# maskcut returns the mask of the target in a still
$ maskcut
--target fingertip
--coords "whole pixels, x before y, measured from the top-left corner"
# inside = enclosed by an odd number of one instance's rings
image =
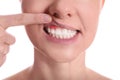
[[[51,16],[46,14],[44,17],[44,21],[47,23],[51,22],[52,21],[52,17]]]

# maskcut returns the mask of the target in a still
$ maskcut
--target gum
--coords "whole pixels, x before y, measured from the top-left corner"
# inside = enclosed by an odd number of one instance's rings
[[[56,29],[58,27],[56,26],[50,26],[51,29]]]

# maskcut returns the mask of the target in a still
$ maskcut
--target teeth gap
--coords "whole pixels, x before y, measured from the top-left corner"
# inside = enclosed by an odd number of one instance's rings
[[[43,29],[48,35],[49,33],[47,29],[47,27],[44,27]]]
[[[76,30],[77,34],[78,33],[82,32],[80,30]]]

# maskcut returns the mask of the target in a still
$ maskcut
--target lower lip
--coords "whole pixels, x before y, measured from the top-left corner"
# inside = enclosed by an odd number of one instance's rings
[[[72,44],[73,42],[77,42],[76,41],[80,35],[80,33],[78,33],[73,37],[69,39],[58,39],[49,35],[45,32],[44,31],[46,39],[51,42],[59,44]]]

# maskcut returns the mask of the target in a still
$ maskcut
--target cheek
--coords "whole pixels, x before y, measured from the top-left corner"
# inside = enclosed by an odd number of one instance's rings
[[[84,17],[85,17],[84,19],[86,20],[84,20],[85,28],[86,30],[85,31],[86,36],[88,36],[88,39],[93,40],[95,35],[96,35],[96,32],[98,27],[98,20],[99,20],[99,12],[95,10],[95,11],[93,10],[93,11],[89,11],[89,14],[87,15],[87,14],[84,14],[85,16]],[[89,15],[89,16],[88,16]]]
[[[46,1],[39,0],[41,1],[31,0],[25,0],[23,1],[22,2],[22,10],[25,14],[25,12],[30,13],[37,13],[44,12],[47,7],[48,3],[44,2]],[[44,4],[44,5],[43,6],[43,4]]]
[[[78,12],[79,18],[80,16],[81,24],[83,24],[84,27],[87,31],[87,29],[90,30],[92,29],[93,30],[94,28],[95,30],[98,24],[99,15],[100,11],[100,6],[98,2],[90,2],[88,3],[87,3],[83,5],[82,4],[77,6]]]
[[[100,10],[99,6],[95,6],[91,5],[89,6],[85,6],[85,8],[80,10],[79,9],[80,13],[79,15],[82,21],[83,26],[86,32],[90,32],[95,34],[96,32],[96,31],[98,24],[99,16]]]
[[[80,18],[81,21],[80,21],[84,30],[83,31],[84,34],[83,35],[85,46],[87,48],[90,46],[93,41],[96,34],[98,23],[100,10],[98,6],[88,5],[90,6],[80,6],[85,8],[83,9],[84,8],[79,8],[78,12],[79,11],[78,13],[80,14],[78,14]]]
[[[89,14],[89,16],[87,15],[84,16],[84,22],[83,20],[84,24],[85,34],[84,33],[85,38],[84,36],[85,40],[86,47],[87,45],[89,47],[93,41],[95,37],[97,31],[98,25],[98,21],[99,17],[98,19],[98,14]]]
[[[38,42],[40,45],[42,41],[43,43],[44,39],[44,38],[42,34],[43,32],[42,28],[43,29],[41,24],[41,27],[37,25],[27,25],[29,26],[25,26],[26,31],[29,38],[33,44],[34,46],[38,46]]]

